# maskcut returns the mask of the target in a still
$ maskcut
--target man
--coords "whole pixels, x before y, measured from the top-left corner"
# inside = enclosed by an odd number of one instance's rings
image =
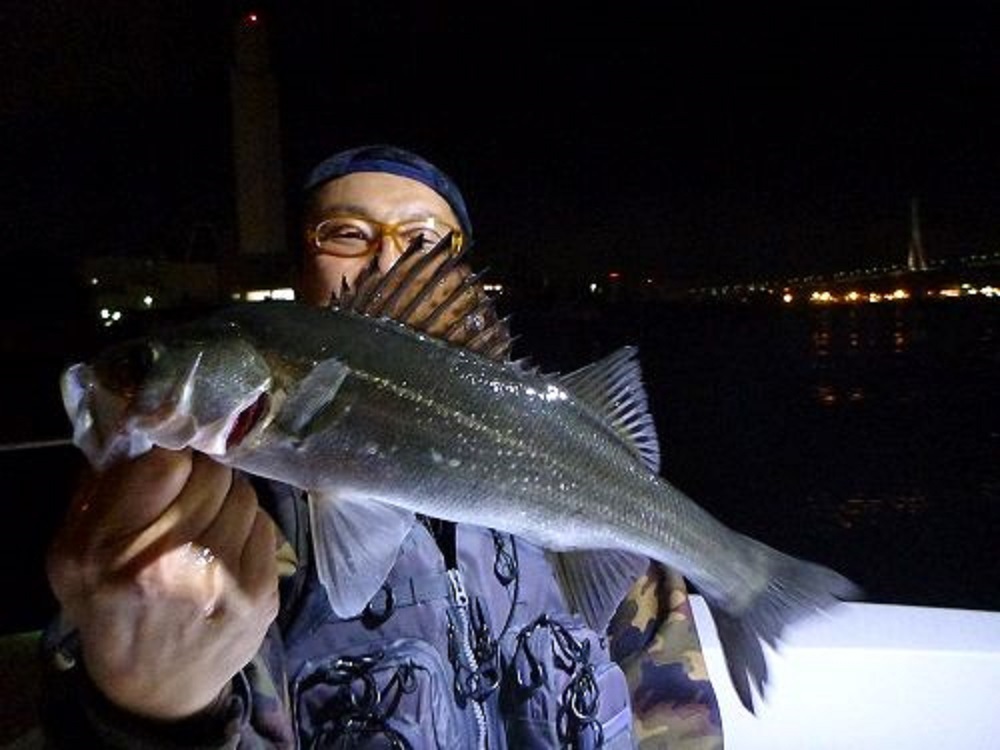
[[[246,477],[195,453],[156,449],[84,481],[50,550],[49,575],[63,615],[48,639],[54,669],[44,712],[48,734],[57,746],[164,747],[487,747],[631,746],[641,736],[646,747],[678,747],[683,736],[701,737],[693,747],[719,747],[718,714],[689,618],[685,620],[682,581],[673,579],[674,602],[667,573],[655,565],[639,583],[611,626],[612,644],[630,678],[611,660],[604,633],[594,633],[570,613],[545,552],[507,534],[427,520],[408,535],[381,591],[357,618],[339,619],[331,610],[315,572],[304,492]],[[462,194],[446,174],[415,154],[390,146],[370,146],[337,153],[317,166],[307,179],[303,259],[299,286],[304,302],[321,306],[355,283],[372,261],[385,273],[409,247],[469,242],[472,229]]]

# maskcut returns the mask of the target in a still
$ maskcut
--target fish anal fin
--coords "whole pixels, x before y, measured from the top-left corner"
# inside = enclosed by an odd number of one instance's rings
[[[604,632],[616,610],[637,579],[647,571],[650,561],[647,557],[619,550],[603,549],[599,550],[576,550],[550,553],[553,566],[570,609],[580,614],[591,628],[598,632]]]
[[[309,492],[310,519],[318,577],[325,589],[332,609],[339,617],[350,618],[361,613],[383,584],[396,561],[402,543],[416,521],[412,511],[371,500]]]

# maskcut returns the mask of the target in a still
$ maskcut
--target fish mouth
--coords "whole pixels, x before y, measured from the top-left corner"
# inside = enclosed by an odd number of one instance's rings
[[[226,450],[239,446],[246,437],[268,412],[270,401],[269,395],[265,392],[259,395],[256,400],[242,411],[237,417],[226,439]]]
[[[126,399],[101,387],[92,368],[82,364],[74,364],[61,375],[60,385],[64,406],[73,429],[73,442],[84,454],[93,467],[102,470],[121,459],[134,457],[143,453],[152,446],[146,435],[125,429],[125,420],[128,403]]]

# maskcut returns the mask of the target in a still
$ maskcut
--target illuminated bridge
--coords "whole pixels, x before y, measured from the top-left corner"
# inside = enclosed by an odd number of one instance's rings
[[[979,297],[1000,300],[1000,251],[929,262],[922,241],[916,199],[911,202],[911,225],[905,265],[886,266],[823,274],[701,287],[688,290],[690,296],[700,300],[745,301],[772,299],[783,303],[840,304],[896,302],[910,299]]]
[[[742,283],[720,284],[688,289],[689,296],[706,301],[754,301],[770,299],[787,304],[801,303],[822,304],[891,302],[910,299],[980,297],[1000,300],[1000,252],[989,255],[978,255],[927,264],[925,270],[912,270],[906,266],[861,269],[824,275],[818,274],[798,277],[761,280]]]

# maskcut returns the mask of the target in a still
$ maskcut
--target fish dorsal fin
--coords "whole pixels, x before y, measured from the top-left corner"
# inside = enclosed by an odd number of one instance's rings
[[[598,412],[621,436],[637,456],[655,473],[659,473],[660,461],[660,449],[654,423],[648,408],[648,400],[642,381],[640,365],[637,358],[637,348],[626,345],[603,359],[560,377],[560,382],[577,398]]]
[[[351,289],[345,284],[333,306],[367,316],[393,319],[415,330],[498,361],[508,361],[513,341],[506,320],[497,316],[494,300],[485,290],[479,281],[482,273],[473,274],[467,264],[462,262],[466,247],[456,254],[452,250],[452,239],[450,235],[427,251],[414,242],[386,273],[381,272],[375,259],[359,276]]]

